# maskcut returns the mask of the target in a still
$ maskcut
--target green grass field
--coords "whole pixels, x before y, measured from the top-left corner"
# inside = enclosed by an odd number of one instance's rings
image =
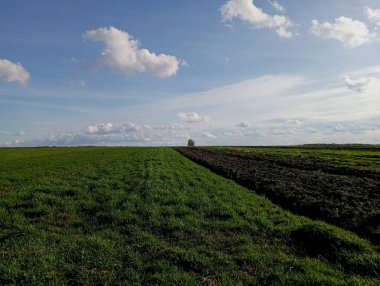
[[[248,285],[380,285],[380,257],[378,247],[348,231],[287,212],[255,193],[196,164],[169,148],[40,148],[0,149],[0,285]]]

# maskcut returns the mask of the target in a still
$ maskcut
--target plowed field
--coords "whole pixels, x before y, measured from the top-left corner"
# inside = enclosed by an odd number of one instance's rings
[[[294,212],[316,219],[323,220],[353,231],[372,240],[375,244],[379,244],[380,232],[380,170],[344,165],[335,165],[322,159],[313,158],[313,159],[296,156],[284,156],[273,154],[267,154],[251,152],[245,152],[241,150],[202,148],[176,148],[180,153],[193,160],[226,177],[234,180],[240,184],[253,190],[259,194],[266,196],[274,202]]]

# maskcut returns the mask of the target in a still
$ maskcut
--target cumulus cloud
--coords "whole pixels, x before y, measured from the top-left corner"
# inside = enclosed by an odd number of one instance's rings
[[[123,145],[127,143],[138,143],[147,142],[151,139],[144,134],[141,133],[123,134],[114,135],[116,134],[102,134],[92,135],[80,133],[67,134],[54,134],[46,137],[41,140],[33,141],[29,143],[31,145],[37,145],[53,146],[51,145],[60,146],[66,146],[89,145]],[[28,143],[24,144],[28,145]]]
[[[148,144],[151,140],[151,135],[148,126],[135,124],[131,122],[117,124],[108,122],[109,123],[98,123],[89,125],[78,132],[64,133],[54,133],[41,139],[19,142],[18,145],[27,146],[65,146],[88,145],[133,145]]]
[[[146,124],[136,124],[132,122],[122,123],[99,123],[91,124],[83,128],[76,132],[53,132],[46,136],[37,139],[22,137],[15,137],[13,141],[4,143],[0,145],[5,147],[14,146],[84,146],[88,145],[99,146],[172,146],[187,145],[187,138],[204,138],[206,141],[214,137],[204,137],[200,130],[192,133],[191,135],[186,132],[192,128],[176,123],[171,124],[163,128],[156,129]],[[0,135],[7,135],[7,137],[15,134],[0,131]]]
[[[202,133],[203,137],[204,137],[208,139],[217,139],[217,136],[209,132],[204,132]]]
[[[111,134],[118,133],[119,131],[115,129],[113,124],[111,123],[99,123],[101,124],[90,125],[85,128],[85,133],[88,134]]]
[[[144,130],[148,130],[152,128],[148,125],[144,125],[140,126],[135,124],[131,122],[127,122],[127,123],[118,124],[108,123],[103,123],[95,124],[87,126],[84,130],[86,134],[100,135],[113,134],[123,133],[134,132],[138,132]]]
[[[289,38],[293,37],[293,33],[289,31],[287,31],[285,27],[278,27],[280,28],[276,29],[276,33],[279,34],[277,35],[283,38]]]
[[[14,63],[6,59],[0,59],[0,79],[2,79],[9,82],[17,82],[25,87],[30,79],[30,75],[28,71],[19,63]]]
[[[325,124],[321,124],[320,126],[316,125],[316,129],[320,132],[324,133],[325,134],[331,135],[339,133],[358,134],[363,134],[369,131],[372,131],[377,129],[379,128],[377,128],[371,124],[365,123],[367,124],[362,124],[354,122],[330,122]]]
[[[182,62],[174,56],[163,54],[156,54],[146,49],[140,47],[139,41],[134,39],[129,33],[110,26],[109,28],[101,28],[85,32],[84,37],[87,40],[104,43],[106,47],[102,52],[102,56],[98,61],[98,65],[108,67],[117,72],[126,74],[147,73],[153,76],[161,77],[163,78],[173,76],[176,74]]]
[[[369,7],[365,7],[365,12],[369,20],[374,23],[380,26],[380,9],[372,9]]]
[[[274,1],[270,1],[270,0],[268,1],[273,8],[277,11],[283,13],[285,13],[286,12],[284,6],[279,3],[280,2]]]
[[[316,20],[312,20],[311,32],[316,36],[321,38],[328,39],[334,39],[339,41],[343,43],[344,47],[348,48],[352,48],[360,46],[369,41],[374,35],[368,28],[365,23],[345,17],[340,17],[335,19],[334,23],[326,22],[320,23]]]
[[[210,118],[206,116],[198,114],[199,113],[193,112],[187,112],[189,113],[182,112],[178,112],[176,117],[185,122],[192,123],[206,122],[210,121]]]
[[[226,145],[265,145],[294,144],[317,143],[345,143],[376,142],[376,136],[380,135],[380,131],[379,116],[361,120],[327,121],[317,119],[301,121],[297,119],[287,118],[280,118],[268,121],[261,121],[256,125],[260,127],[237,128],[227,129],[222,128],[213,130],[212,134],[216,136],[219,142]]]
[[[248,23],[254,27],[259,28],[277,28],[276,33],[281,37],[289,38],[293,36],[292,32],[285,30],[293,25],[289,18],[283,15],[270,15],[266,13],[260,8],[257,7],[253,2],[253,0],[230,0],[223,4],[220,9],[220,12],[224,21],[231,21],[236,18]],[[281,6],[277,6],[278,8]]]
[[[139,131],[143,129],[150,129],[149,126],[145,125],[141,126],[135,124],[131,122],[126,122],[128,123],[121,124],[119,128],[120,130],[125,132],[130,131]]]

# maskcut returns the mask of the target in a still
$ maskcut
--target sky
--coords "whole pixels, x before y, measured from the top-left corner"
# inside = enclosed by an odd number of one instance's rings
[[[357,143],[380,144],[380,2],[376,0],[321,0],[317,1],[269,0],[160,0],[113,0],[109,1],[91,0],[42,1],[0,0],[0,146],[62,146],[95,145],[157,146],[184,145],[190,137],[195,140],[196,145],[281,145],[323,143]]]

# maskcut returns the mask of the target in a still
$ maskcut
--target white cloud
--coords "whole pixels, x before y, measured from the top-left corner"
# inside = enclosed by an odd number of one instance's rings
[[[174,56],[163,54],[156,54],[146,49],[140,47],[139,41],[134,39],[129,33],[110,26],[109,28],[101,28],[85,32],[84,37],[85,39],[97,42],[104,42],[106,46],[102,53],[102,55],[98,62],[98,66],[106,66],[117,72],[128,74],[128,75],[138,73],[146,73],[163,78],[173,76],[176,74],[182,62]]]
[[[317,143],[375,143],[379,142],[378,137],[380,134],[380,126],[379,121],[380,117],[376,116],[361,120],[342,120],[338,121],[320,120],[316,119],[308,120],[302,124],[295,119],[279,119],[268,121],[263,121],[257,124],[258,128],[249,127],[244,129],[239,128],[229,129],[222,128],[213,130],[212,133],[218,139],[216,144],[231,145],[275,145],[294,144]]]
[[[85,133],[88,134],[112,134],[120,132],[117,130],[115,130],[114,125],[111,123],[99,123],[101,124],[90,125],[85,128]]]
[[[0,79],[2,79],[9,82],[17,82],[25,87],[30,79],[30,75],[26,69],[19,63],[14,63],[6,59],[0,59]]]
[[[103,123],[91,124],[83,128],[76,132],[51,132],[51,134],[38,139],[25,138],[21,139],[16,137],[12,142],[3,143],[1,146],[81,146],[85,145],[108,146],[172,146],[187,145],[187,138],[205,138],[199,130],[191,135],[185,132],[191,129],[187,126],[175,123],[169,125],[168,127],[156,129],[146,124],[139,125],[131,122],[123,123],[109,123]],[[0,132],[0,134],[9,135],[8,133]],[[212,136],[206,139],[212,139]]]
[[[141,131],[145,129],[147,130],[150,129],[148,125],[139,126],[131,122],[126,122],[128,123],[116,124],[116,125],[112,123],[103,123],[91,125],[87,126],[84,130],[86,134],[100,135],[111,134],[125,133],[132,132],[137,132]]]
[[[218,137],[213,134],[209,132],[204,132],[202,133],[203,137],[204,137],[208,139],[218,139],[216,138]]]
[[[185,122],[192,123],[206,122],[210,121],[210,118],[206,116],[198,114],[199,113],[193,112],[189,112],[187,113],[183,112],[179,112],[178,114],[177,112],[177,117],[181,120]]]
[[[344,133],[353,135],[358,134],[364,134],[368,132],[379,130],[378,126],[377,128],[373,123],[366,121],[368,122],[361,122],[341,121],[338,121],[334,122],[330,122],[318,124],[313,124],[310,126],[316,130],[315,132],[319,132],[323,134],[331,135]]]
[[[79,83],[82,88],[85,88],[86,86],[86,82],[84,80],[80,80],[80,82]]]
[[[144,125],[140,126],[130,122],[117,124],[108,122],[109,123],[101,123],[89,125],[78,132],[61,133],[55,132],[50,135],[40,139],[23,141],[18,142],[16,145],[29,146],[50,146],[54,145],[59,146],[94,145],[135,145],[150,144],[147,142],[151,142],[151,134],[148,127]]]
[[[368,76],[362,76],[356,79],[351,78],[350,76],[346,75],[343,79],[345,83],[350,90],[353,90],[359,93],[363,93],[374,94],[380,92],[380,79],[374,77]]]
[[[380,26],[380,9],[372,9],[369,7],[365,7],[365,12],[369,20],[374,23]]]
[[[274,1],[270,1],[270,0],[268,1],[273,8],[277,11],[283,13],[285,13],[286,12],[284,6],[279,3],[280,2]]]
[[[316,36],[321,38],[330,39],[334,39],[339,41],[343,43],[344,47],[348,48],[352,48],[360,46],[369,41],[374,35],[368,28],[365,23],[345,17],[336,18],[334,23],[326,22],[320,23],[316,20],[312,20],[311,32]]]
[[[124,123],[118,126],[117,129],[118,129],[122,132],[135,131],[141,131],[142,129],[149,129],[149,127],[147,128],[146,127],[137,125],[131,122],[126,122],[128,123]]]
[[[60,146],[95,145],[118,145],[133,144],[137,144],[150,141],[150,138],[145,135],[141,133],[129,134],[102,134],[92,135],[80,133],[70,133],[66,134],[54,134],[46,137],[42,139],[24,143],[25,146],[41,146],[39,145],[48,146]]]
[[[292,36],[292,32],[285,30],[293,25],[287,16],[281,15],[270,15],[266,13],[260,8],[257,7],[253,2],[253,0],[230,0],[223,4],[220,9],[220,12],[224,21],[231,21],[236,18],[246,22],[257,28],[277,28],[277,33],[280,37],[284,37],[288,38]]]
[[[358,92],[363,92],[366,88],[368,85],[370,81],[370,78],[362,77],[358,79],[355,80],[350,78],[349,76],[344,76],[344,78],[343,79],[346,84],[348,88],[354,90]]]
[[[242,118],[253,126],[261,126],[266,125],[271,126],[272,130],[280,123],[266,122],[275,118],[283,118],[287,128],[296,128],[305,129],[309,127],[310,121],[321,121],[330,122],[350,120],[354,122],[372,116],[380,116],[380,110],[376,107],[380,105],[380,97],[375,95],[353,96],[342,83],[342,79],[339,75],[323,80],[310,79],[297,75],[268,75],[205,91],[189,94],[180,95],[172,98],[159,100],[146,107],[149,111],[149,116],[162,116],[163,112],[168,114],[177,110],[206,110],[208,116],[212,117],[213,128],[231,126],[231,121],[235,123],[233,118]],[[360,75],[350,71],[349,76],[355,79],[364,76],[377,77],[374,70],[370,74]],[[203,125],[193,125],[193,132],[202,131]],[[144,113],[143,109],[136,110],[134,106],[134,112],[140,114]],[[132,109],[127,108],[123,113],[131,113]],[[268,140],[260,143],[265,144],[272,141]],[[218,136],[218,140],[222,140],[223,136]]]
[[[247,128],[251,125],[247,122],[244,121],[239,123],[236,125],[238,128]]]
[[[293,33],[289,31],[287,31],[285,27],[278,27],[280,28],[276,29],[276,33],[282,38],[289,38],[293,37]]]

